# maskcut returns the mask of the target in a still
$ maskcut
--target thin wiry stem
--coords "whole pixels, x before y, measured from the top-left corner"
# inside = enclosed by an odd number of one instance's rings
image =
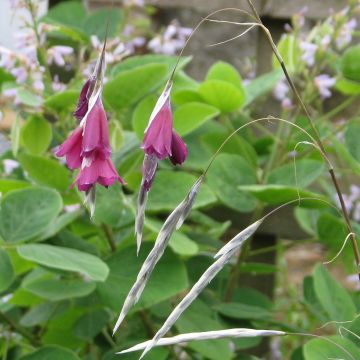
[[[247,0],[248,3],[253,13],[259,24],[261,24],[274,53],[278,60],[286,78],[294,94],[297,101],[301,108],[304,112],[308,120],[310,126],[314,134],[314,136],[318,145],[324,154],[326,155],[326,151],[320,136],[317,130],[314,122],[294,83],[288,72],[284,62],[276,46],[268,29],[264,26],[260,17],[256,9],[251,0]],[[348,230],[348,232],[352,234],[351,238],[355,260],[356,262],[359,281],[360,281],[360,254],[358,246],[347,209],[343,198],[339,184],[333,168],[329,168],[329,172],[340,202],[343,214]]]

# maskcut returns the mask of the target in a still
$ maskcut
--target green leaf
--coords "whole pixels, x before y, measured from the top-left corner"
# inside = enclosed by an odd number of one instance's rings
[[[358,82],[343,78],[339,78],[336,82],[335,88],[340,92],[345,95],[359,95],[360,93],[360,82]]]
[[[93,255],[73,249],[65,248],[43,244],[33,244],[29,245],[24,245],[18,246],[17,250],[20,256],[26,259],[48,267],[67,271],[71,271],[86,275],[86,276],[95,281],[105,281],[109,272],[108,266],[99,258]]]
[[[135,132],[139,140],[142,141],[144,137],[144,131],[148,124],[150,116],[154,108],[157,101],[157,96],[152,94],[144,98],[136,107],[133,113],[132,120],[132,125]]]
[[[245,103],[246,97],[244,89],[238,88],[232,84],[225,81],[219,80],[207,80],[200,85],[199,89],[199,93],[207,103],[219,109],[222,113],[226,113],[231,112],[238,109]]]
[[[219,61],[214,64],[211,67],[208,71],[206,76],[206,80],[221,80],[229,83],[240,89],[242,89],[242,80],[240,75],[236,68],[231,65],[227,63],[222,61]]]
[[[148,209],[150,211],[171,211],[183,200],[190,189],[197,179],[198,178],[185,172],[163,171],[158,171],[155,178],[151,191],[149,194]],[[215,196],[205,183],[201,187],[193,208],[200,208],[214,203],[216,200]]]
[[[359,142],[360,136],[360,122],[356,121],[358,122],[352,121],[354,122],[350,122],[346,129],[345,134],[345,143],[348,150],[351,155],[359,162],[360,162],[360,140]]]
[[[15,274],[13,266],[10,258],[8,254],[5,250],[0,249],[0,293],[8,289],[8,288],[12,283],[15,277]]]
[[[104,304],[115,311],[118,311],[135,280],[140,268],[152,246],[151,244],[145,243],[142,247],[139,255],[137,258],[135,246],[128,247],[116,253],[109,258],[107,262],[110,269],[110,274],[107,280],[103,283],[97,285],[98,292]],[[167,250],[155,268],[153,273],[139,301],[138,307],[142,308],[151,306],[167,299],[182,291],[188,286],[188,282],[185,265],[174,255],[172,251]]]
[[[57,112],[63,112],[75,109],[77,101],[79,97],[80,93],[80,91],[72,90],[65,90],[67,91],[59,92],[47,98],[44,103],[45,106]]]
[[[328,272],[323,265],[317,265],[314,272],[314,288],[320,303],[328,315],[330,321],[346,321],[353,320],[356,315],[356,309],[351,297],[347,292]]]
[[[220,330],[225,329],[220,322],[216,320],[215,315],[209,308],[208,306],[199,300],[196,300],[191,306],[178,320],[175,325],[177,329],[180,333]],[[221,340],[216,340],[196,342],[188,342],[187,347],[202,355],[207,359],[216,360],[229,360],[233,358],[233,354],[230,347],[230,342],[226,338]]]
[[[294,187],[279,185],[244,185],[244,186],[237,187],[242,191],[248,192],[260,200],[266,203],[271,204],[279,204],[298,199],[298,195],[299,193],[301,198],[314,198],[319,199],[322,201],[315,200],[303,200],[297,205],[312,208],[319,208],[329,206],[323,202],[328,200],[322,195],[305,190]]]
[[[173,69],[178,59],[178,56],[157,55],[151,54],[145,54],[147,55],[136,56],[132,56],[126,59],[117,65],[112,69],[112,75],[114,76],[119,74],[119,73],[141,67],[145,65],[154,64],[163,64],[167,66],[167,75],[170,75],[170,73]],[[186,57],[181,57],[179,63],[177,67],[177,72],[183,68],[191,61],[191,57],[190,56]]]
[[[45,346],[39,349],[28,355],[26,355],[20,358],[20,360],[76,360],[80,360],[80,359],[75,353],[68,349],[59,346],[49,345],[50,346]]]
[[[35,239],[38,241],[42,241],[52,237],[59,233],[62,229],[66,227],[74,221],[80,216],[81,212],[82,211],[76,211],[74,212],[64,213],[59,216],[51,223],[48,226],[43,233],[42,233]]]
[[[199,251],[199,248],[196,242],[195,242],[181,232],[175,232],[172,236],[169,242],[169,245],[172,250],[176,253],[183,256],[192,256],[196,255]]]
[[[4,196],[1,201],[0,218],[0,234],[6,242],[19,242],[29,240],[42,233],[52,221],[56,218],[62,207],[62,200],[60,196],[55,190],[43,188],[27,188],[25,189],[12,191]]]
[[[238,302],[236,303],[224,303],[216,305],[214,309],[224,316],[229,317],[235,319],[260,320],[269,320],[271,317],[271,312],[261,307],[252,305],[244,304]]]
[[[20,180],[10,179],[0,179],[0,192],[4,195],[9,192],[13,190],[16,190],[26,188],[31,186],[32,185],[28,182]]]
[[[112,108],[116,110],[121,110],[134,104],[147,94],[160,86],[165,80],[167,73],[167,66],[164,64],[149,64],[130,70],[121,72],[112,79],[113,80],[108,81],[104,87],[104,100],[109,103]]]
[[[53,316],[57,309],[61,310],[62,306],[58,303],[46,302],[32,308],[20,319],[20,323],[22,326],[29,327],[42,324],[46,322]]]
[[[50,8],[46,15],[45,20],[62,24],[68,26],[77,28],[81,28],[84,20],[86,16],[86,12],[84,7],[81,2],[75,1],[67,1],[58,4],[55,6]]]
[[[95,290],[96,286],[94,282],[86,282],[83,280],[73,279],[75,280],[41,279],[36,280],[28,282],[23,286],[26,290],[42,298],[52,301],[59,301],[86,296],[90,294]]]
[[[313,339],[306,343],[303,348],[303,353],[306,360],[319,360],[338,359],[349,360],[360,359],[360,351],[358,347],[349,340],[338,336],[333,336],[328,339],[332,341],[332,343],[324,339]],[[348,355],[349,352],[352,356]]]
[[[177,105],[183,105],[190,102],[203,102],[203,100],[201,96],[197,90],[195,89],[182,88],[180,89],[172,92],[172,94],[171,98],[173,103]]]
[[[109,123],[109,130],[110,144],[113,151],[116,152],[120,150],[124,142],[124,132],[121,123],[118,121],[114,120]]]
[[[207,121],[214,118],[220,113],[218,109],[212,106],[205,104],[197,102],[192,102],[181,106],[177,108],[174,114],[174,126],[179,135],[183,136],[191,132],[200,126]]]
[[[292,34],[284,34],[281,38],[277,46],[279,52],[289,72],[299,72],[302,66],[301,55],[301,50],[299,46],[297,38]],[[280,69],[281,66],[277,59],[275,55],[273,55],[273,69]]]
[[[305,159],[296,161],[296,168],[293,162],[279,167],[272,170],[269,174],[267,181],[268,184],[275,184],[284,185],[305,187],[309,185],[317,179],[324,171],[325,167],[323,163],[319,161],[309,159]],[[296,172],[296,180],[295,177],[295,170]]]
[[[340,65],[340,69],[344,77],[355,81],[360,81],[360,45],[356,45],[358,46],[353,46],[347,49],[341,58]]]
[[[25,105],[32,107],[37,108],[41,106],[43,102],[43,99],[37,95],[34,94],[24,88],[18,88],[17,93],[17,95],[20,101]]]
[[[12,153],[14,157],[17,157],[18,152],[19,148],[21,131],[20,120],[20,116],[18,115],[16,115],[15,120],[12,125],[11,128],[10,139],[11,137],[11,145]]]
[[[94,217],[95,222],[99,224],[102,223],[110,225],[114,227],[119,226],[123,220],[124,216],[124,207],[122,192],[120,186],[112,186],[107,189],[103,187],[97,187],[96,192],[96,203]]]
[[[270,92],[283,77],[283,73],[281,69],[277,69],[259,76],[253,80],[245,87],[246,93],[246,101],[245,105],[248,105],[261,96],[266,94]]]
[[[19,154],[19,160],[23,168],[33,180],[40,184],[49,186],[61,191],[66,191],[69,186],[69,173],[67,169],[56,160],[52,159],[48,159],[44,157],[40,156],[25,154]]]
[[[38,155],[43,154],[48,148],[51,142],[52,138],[52,129],[50,124],[43,118],[39,116],[34,115],[29,118],[21,130],[21,138],[22,142],[25,147],[31,154]]]
[[[90,340],[100,333],[103,328],[109,323],[110,317],[109,313],[103,309],[99,309],[87,313],[80,317],[76,322],[74,326],[73,333],[81,339],[86,340]]]
[[[229,154],[220,154],[213,163],[207,175],[207,182],[210,187],[216,194],[220,201],[225,205],[235,210],[242,212],[250,212],[256,207],[256,200],[250,195],[238,190],[239,185],[253,184],[256,183],[256,176],[255,171],[241,156]]]
[[[94,35],[98,37],[100,41],[104,41],[106,33],[107,25],[108,23],[108,37],[110,38],[116,36],[120,25],[123,19],[122,12],[118,9],[110,8],[112,9],[102,9],[94,12],[89,15],[86,19],[83,25],[83,29],[85,33],[89,36]]]

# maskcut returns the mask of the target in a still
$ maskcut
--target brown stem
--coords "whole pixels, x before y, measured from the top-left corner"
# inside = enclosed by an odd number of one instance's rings
[[[156,331],[154,330],[149,318],[145,310],[140,310],[139,313],[139,315],[142,321],[146,332],[148,337],[151,338],[153,338],[156,333]]]
[[[117,249],[114,237],[113,238],[113,233],[111,227],[105,224],[102,224],[102,228],[105,234],[107,241],[112,252],[116,252]]]
[[[258,22],[266,33],[267,37],[275,55],[279,62],[286,78],[293,92],[298,103],[304,112],[308,120],[316,140],[317,144],[326,157],[326,152],[323,143],[312,118],[300,96],[298,91],[288,72],[284,63],[273,41],[269,32],[264,26],[260,17],[256,9],[251,0],[247,0],[248,3],[254,15]],[[360,282],[360,275],[359,271],[360,267],[360,255],[357,242],[352,227],[347,209],[346,209],[344,201],[336,176],[332,167],[330,167],[329,172],[340,202],[343,215],[345,221],[348,229],[349,233],[352,233],[351,238],[354,255],[357,267],[358,276]]]
[[[41,346],[41,342],[30,332],[14,321],[4,313],[0,311],[0,319],[4,322],[8,323],[11,329],[20,334],[29,340],[32,345],[36,347]]]

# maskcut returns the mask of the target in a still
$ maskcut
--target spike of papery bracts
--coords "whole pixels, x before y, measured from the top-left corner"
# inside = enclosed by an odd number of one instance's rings
[[[200,293],[229,262],[231,259],[242,246],[246,240],[250,238],[262,223],[264,218],[262,218],[249,226],[238,234],[216,254],[218,258],[203,274],[177,306],[176,306],[162,326],[158,331],[150,342],[146,346],[140,359],[144,357],[146,353],[150,351],[166,333],[181,315],[199,295]]]
[[[173,130],[173,118],[170,101],[170,95],[172,86],[172,82],[168,81],[163,92],[160,96],[149,119],[149,123],[145,131],[144,139],[142,145],[145,155],[143,165],[143,177],[140,188],[138,198],[138,202],[135,225],[135,231],[137,242],[137,252],[139,252],[141,244],[147,198],[147,193],[150,189],[156,173],[158,160],[162,160],[168,157],[174,165],[182,164],[186,159],[188,154],[186,145],[179,135]]]
[[[173,233],[177,228],[180,222],[182,223],[190,211],[194,203],[203,181],[203,175],[194,184],[185,198],[174,210],[168,217],[161,228],[154,245],[144,262],[137,276],[137,278],[126,298],[119,316],[113,331],[115,333],[131,308],[139,299],[151,275],[153,270],[163,254],[168,243]]]
[[[190,341],[199,341],[220,339],[229,338],[240,338],[261,337],[280,336],[284,336],[288,334],[282,331],[274,330],[262,330],[242,328],[234,328],[234,329],[200,332],[186,333],[167,338],[161,338],[155,346],[166,346],[173,345],[182,344],[186,343]],[[150,344],[151,340],[149,340],[138,344],[128,349],[120,351],[116,354],[123,354],[136,351],[143,350]]]

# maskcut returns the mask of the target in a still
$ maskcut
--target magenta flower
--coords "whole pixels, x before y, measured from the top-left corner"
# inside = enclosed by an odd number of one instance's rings
[[[61,157],[66,157],[66,162],[68,167],[73,170],[80,167],[82,162],[82,155],[81,157],[82,149],[82,128],[78,127],[73,131],[69,137],[64,143],[60,145],[58,149],[55,153],[56,156]]]
[[[170,98],[171,84],[168,84],[159,99],[150,118],[149,124],[146,130],[142,147],[147,155],[153,155],[160,160],[169,157],[174,165],[183,163],[187,156],[187,148],[185,144],[178,134],[173,130],[173,118],[171,109]]]
[[[109,141],[108,121],[100,97],[99,93],[90,106],[87,105],[88,109],[80,125],[59,148],[56,153],[56,156],[66,156],[66,162],[70,169],[82,167],[73,185],[77,184],[79,190],[87,192],[97,183],[106,187],[112,185],[117,181],[124,185],[123,179],[118,174],[110,158],[111,152]]]
[[[79,191],[89,191],[92,186],[96,183],[106,187],[113,185],[117,181],[124,185],[125,184],[122,178],[118,174],[110,158],[104,159],[100,155],[95,155],[95,158],[83,167],[82,168],[77,176],[73,185],[77,184]]]
[[[86,157],[90,157],[95,153],[100,155],[103,159],[107,159],[111,154],[111,150],[109,140],[109,136],[108,123],[105,111],[102,104],[100,96],[96,101],[93,107],[88,112],[84,126],[82,148],[82,156]]]
[[[88,93],[91,81],[91,79],[88,79],[83,86],[82,90],[81,91],[76,109],[73,114],[80,122],[88,111]]]
[[[173,130],[172,134],[171,151],[170,159],[173,164],[174,165],[181,164],[186,160],[188,152],[187,149],[186,145],[178,134]]]

